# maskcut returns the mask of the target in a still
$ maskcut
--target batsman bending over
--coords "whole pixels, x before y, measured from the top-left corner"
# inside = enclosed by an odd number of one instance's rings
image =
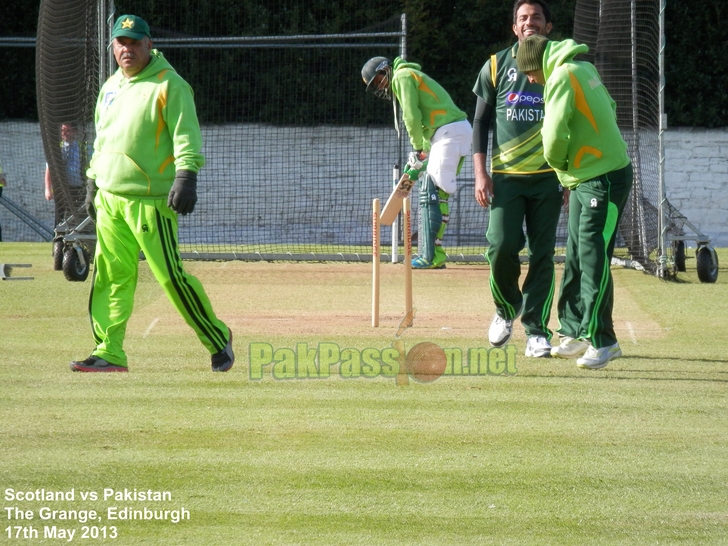
[[[71,362],[71,370],[79,372],[127,372],[127,358],[123,346],[127,322],[131,315],[138,276],[139,251],[143,252],[152,272],[171,302],[211,355],[212,372],[225,372],[233,366],[232,333],[216,316],[200,282],[185,271],[178,247],[178,214],[191,214],[197,201],[196,184],[198,170],[204,165],[201,134],[191,88],[157,50],[153,49],[148,24],[139,17],[124,15],[117,20],[111,35],[111,44],[119,69],[106,81],[100,92],[95,112],[96,134],[93,157],[88,171],[86,207],[89,215],[96,221],[97,240],[94,272],[89,305],[95,348],[86,360]]]
[[[459,172],[464,159],[471,152],[472,128],[465,113],[456,106],[447,92],[434,80],[422,72],[419,64],[410,63],[398,56],[393,63],[385,57],[373,57],[362,68],[362,76],[368,91],[373,91],[376,96],[385,100],[397,99],[402,109],[404,121],[413,150],[410,155],[406,171],[412,179],[417,179],[424,170],[424,175],[420,180],[419,212],[420,218],[418,253],[412,260],[412,267],[422,269],[440,269],[445,267],[446,255],[441,245],[449,217],[449,197],[457,188],[456,176]]]

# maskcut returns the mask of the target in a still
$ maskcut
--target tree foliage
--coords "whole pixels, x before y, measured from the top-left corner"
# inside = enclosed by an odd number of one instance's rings
[[[410,33],[408,37],[409,59],[422,64],[424,71],[436,79],[446,88],[460,108],[467,111],[471,120],[476,100],[472,89],[482,66],[491,55],[515,43],[516,39],[512,28],[513,20],[513,2],[498,0],[456,0],[433,2],[429,0],[404,0],[404,10],[407,14]],[[548,3],[551,9],[554,28],[551,35],[552,39],[562,39],[571,35],[575,0],[552,0]]]
[[[0,118],[37,119],[36,106],[35,77],[35,49],[28,47],[0,47],[0,65],[2,69],[0,76]],[[35,36],[38,17],[39,2],[24,0],[0,0],[0,16],[3,22],[3,26],[0,35],[15,38]]]
[[[728,28],[724,22],[728,14],[728,4],[723,0],[708,0],[698,3],[673,0],[668,2],[666,13],[665,75],[666,109],[669,126],[728,127],[728,38]]]
[[[318,33],[331,34],[357,31],[406,13],[408,28],[408,58],[423,65],[423,70],[440,81],[460,107],[472,115],[475,103],[472,88],[481,66],[491,54],[513,43],[512,2],[499,0],[293,0],[214,0],[116,0],[117,13],[138,13],[153,23],[152,33],[160,37],[198,36],[281,35]],[[671,126],[719,127],[728,125],[728,57],[724,52],[728,31],[723,22],[728,13],[726,0],[706,0],[700,3],[667,0],[665,13],[666,25],[666,112]],[[37,119],[35,91],[35,52],[33,48],[0,46],[0,59],[3,69],[0,79],[0,118]],[[0,10],[4,23],[2,36],[34,36],[37,24],[39,0],[1,0]],[[551,38],[560,39],[571,36],[576,0],[551,0],[554,25]],[[211,86],[235,86],[245,85],[245,67],[228,66],[219,72],[226,77],[225,82],[210,80]],[[216,96],[214,88],[202,95]]]

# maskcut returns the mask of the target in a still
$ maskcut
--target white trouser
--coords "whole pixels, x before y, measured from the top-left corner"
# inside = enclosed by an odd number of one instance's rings
[[[431,148],[428,158],[427,172],[432,178],[436,185],[449,194],[453,194],[457,188],[456,176],[461,157],[466,157],[471,154],[472,134],[472,127],[467,120],[446,124],[436,130],[431,140]]]

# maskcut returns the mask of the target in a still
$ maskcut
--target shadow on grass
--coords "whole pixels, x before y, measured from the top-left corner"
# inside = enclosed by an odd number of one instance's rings
[[[591,379],[597,378],[608,379],[622,379],[660,381],[679,381],[728,382],[728,359],[690,358],[657,358],[636,355],[614,361],[614,366],[608,366],[599,370],[575,369],[574,375],[562,374],[551,374],[545,375],[529,373],[524,374],[519,371],[518,375],[522,377],[541,377]],[[719,369],[693,370],[684,368],[692,363],[724,366],[726,367]],[[631,361],[641,361],[645,363],[655,363],[652,368],[639,368],[640,362],[635,363],[634,367],[630,367]],[[679,364],[681,369],[670,369],[669,367]],[[628,367],[616,367],[625,363]]]
[[[728,373],[724,372],[666,372],[662,370],[611,370],[607,367],[600,370],[578,370],[583,371],[583,375],[552,374],[546,375],[518,373],[518,377],[522,377],[552,379],[585,379],[622,380],[645,381],[688,381],[714,383],[728,383]],[[660,374],[660,377],[652,376],[637,376],[637,374],[643,375],[648,374]],[[718,373],[726,377],[703,377],[706,375],[714,376]],[[698,373],[702,377],[695,377]],[[604,372],[610,372],[606,376]]]
[[[638,355],[629,355],[623,359],[634,360],[639,360],[656,361],[660,362],[664,361],[673,362],[678,362],[682,364],[687,362],[706,363],[712,363],[728,365],[728,359],[691,358],[679,357],[668,358],[662,357],[653,357]],[[725,372],[728,373],[728,368]]]

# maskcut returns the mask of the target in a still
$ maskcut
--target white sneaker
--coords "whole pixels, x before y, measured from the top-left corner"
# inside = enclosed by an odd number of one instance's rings
[[[534,357],[539,358],[546,357],[550,357],[552,348],[546,337],[542,336],[530,336],[527,341],[525,352],[525,357]]]
[[[596,349],[591,345],[583,356],[577,360],[577,366],[581,368],[596,369],[600,369],[606,366],[610,360],[618,358],[623,355],[617,342],[613,345]]]
[[[501,318],[497,313],[494,317],[490,326],[488,335],[490,344],[494,347],[500,347],[508,342],[512,334],[513,320],[508,320]]]
[[[591,346],[589,342],[584,340],[567,336],[560,337],[560,344],[557,346],[552,348],[550,352],[551,356],[563,358],[572,358],[580,356],[586,352]]]

